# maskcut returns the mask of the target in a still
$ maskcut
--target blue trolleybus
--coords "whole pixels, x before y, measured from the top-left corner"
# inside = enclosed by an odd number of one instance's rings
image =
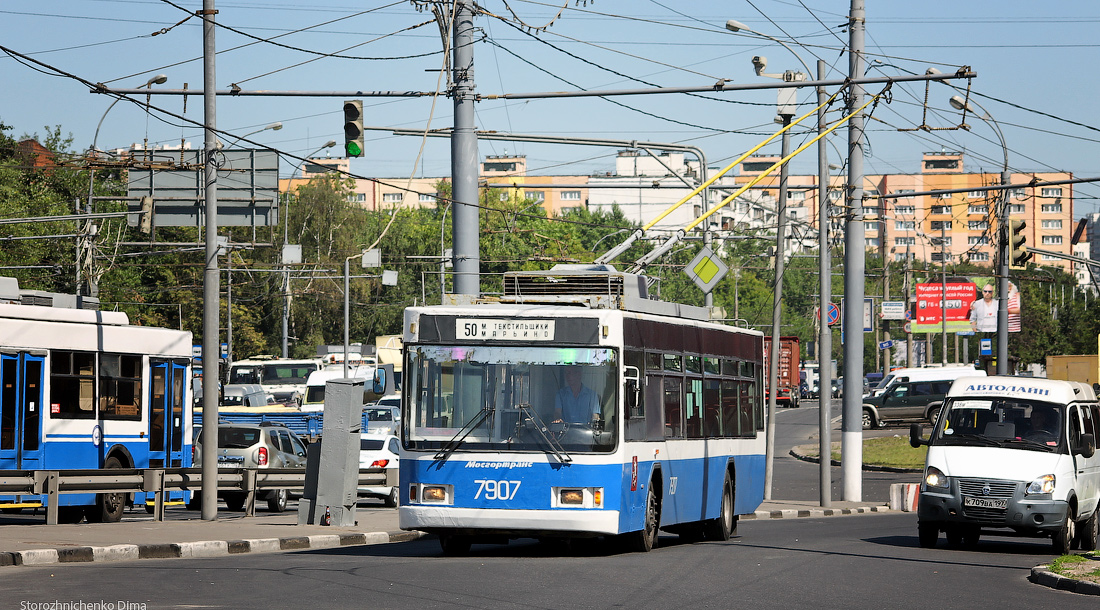
[[[451,304],[408,308],[404,316],[405,383],[403,395],[400,527],[437,533],[445,554],[465,553],[474,542],[521,538],[612,537],[641,552],[654,548],[661,529],[693,539],[727,540],[736,529],[737,515],[754,512],[764,497],[765,443],[762,391],[763,333],[709,321],[706,309],[647,299],[646,278],[603,267],[558,267],[550,271],[506,273],[503,296],[461,299],[450,294]]]
[[[0,470],[45,470],[186,467],[191,465],[191,402],[189,398],[192,343],[191,332],[131,325],[125,313],[36,305],[0,304]],[[119,521],[127,504],[152,506],[152,493],[60,494],[59,520]],[[46,505],[47,495],[0,495],[0,510],[12,512]],[[181,502],[187,499],[176,491],[166,501]],[[75,301],[72,295],[54,295]]]

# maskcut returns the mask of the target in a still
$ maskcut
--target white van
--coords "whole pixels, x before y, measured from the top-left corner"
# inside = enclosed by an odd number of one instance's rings
[[[325,396],[326,383],[330,380],[344,378],[343,364],[336,368],[312,372],[306,381],[305,392],[300,410],[306,412],[314,412],[323,411]],[[349,378],[362,378],[368,380],[372,379],[376,369],[375,365],[362,364],[350,366],[348,374]],[[364,389],[365,396],[371,389],[370,384],[366,383]]]
[[[874,397],[880,396],[888,389],[896,384],[911,381],[952,381],[961,377],[986,376],[985,371],[967,364],[941,367],[902,368],[890,372],[887,376],[883,378],[877,386],[871,389],[870,395]]]
[[[990,529],[1006,529],[1016,534],[1052,536],[1055,553],[1063,554],[1077,548],[1088,550],[1097,549],[1098,509],[1100,502],[1100,457],[1096,453],[1096,439],[1100,431],[1100,408],[1092,388],[1082,383],[1023,377],[973,377],[957,379],[950,389],[940,417],[928,440],[922,439],[921,425],[913,424],[910,431],[911,446],[929,445],[918,503],[918,534],[920,547],[935,547],[940,530],[946,533],[949,544],[975,544],[983,532]]]

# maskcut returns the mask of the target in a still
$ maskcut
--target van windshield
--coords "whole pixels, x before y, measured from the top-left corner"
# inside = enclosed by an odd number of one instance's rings
[[[959,397],[946,401],[943,420],[938,423],[930,444],[949,446],[995,446],[1034,451],[1055,452],[1061,447],[1065,428],[1065,406],[1036,400],[1012,398],[971,398]]]

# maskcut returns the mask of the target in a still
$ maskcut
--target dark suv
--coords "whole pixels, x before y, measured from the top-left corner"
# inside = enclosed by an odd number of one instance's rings
[[[306,468],[306,448],[301,439],[284,425],[273,422],[266,422],[258,425],[230,423],[220,423],[218,429],[218,468]],[[286,509],[290,490],[284,489],[266,491],[260,498],[267,500],[269,511],[282,512]],[[247,495],[243,492],[219,491],[219,497],[224,500],[229,510],[242,510]],[[201,465],[201,427],[196,427],[194,445],[194,464]]]
[[[879,396],[867,396],[863,397],[862,416],[862,427],[866,429],[882,427],[887,420],[926,420],[934,423],[943,400],[950,389],[953,380],[929,381],[905,381],[894,385]]]

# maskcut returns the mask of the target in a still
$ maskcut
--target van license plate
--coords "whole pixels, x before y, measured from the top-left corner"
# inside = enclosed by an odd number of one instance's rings
[[[1007,499],[1001,498],[989,498],[964,496],[963,500],[963,505],[966,507],[973,507],[995,509],[1005,510],[1007,507]]]

